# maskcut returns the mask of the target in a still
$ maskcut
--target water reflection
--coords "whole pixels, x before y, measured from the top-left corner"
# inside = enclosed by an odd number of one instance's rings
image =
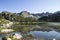
[[[54,38],[58,40],[59,38],[60,40],[60,33],[55,31],[48,31],[50,32],[44,31],[45,32],[41,31],[31,31],[30,34],[32,34],[34,37],[39,38],[43,38],[47,40],[48,39],[53,39]]]

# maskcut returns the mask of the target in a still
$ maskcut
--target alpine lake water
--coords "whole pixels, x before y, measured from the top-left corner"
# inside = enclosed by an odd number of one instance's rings
[[[51,28],[50,28],[51,30],[50,31],[44,30],[45,31],[35,29],[32,31],[31,31],[27,33],[32,34],[33,37],[38,38],[42,38],[46,40],[52,40],[54,37],[56,40],[60,40],[60,31],[56,31],[55,29]],[[43,24],[37,25],[35,26],[41,28],[41,26],[46,28],[43,29],[45,29],[51,27],[58,26],[60,26],[60,23],[46,23],[48,24]],[[6,35],[4,34],[0,34],[0,37],[4,37]],[[50,27],[46,27],[47,26],[48,26]],[[54,26],[51,26],[52,25]]]

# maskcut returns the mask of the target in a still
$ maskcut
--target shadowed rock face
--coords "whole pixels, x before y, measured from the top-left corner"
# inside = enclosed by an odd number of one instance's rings
[[[7,38],[6,37],[2,37],[2,40],[7,40]]]

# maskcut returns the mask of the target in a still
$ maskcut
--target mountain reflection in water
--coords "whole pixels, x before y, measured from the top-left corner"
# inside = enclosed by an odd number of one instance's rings
[[[46,32],[48,31],[31,31],[30,34],[32,34],[34,37],[38,38],[42,38],[47,39],[45,40],[56,38],[54,39],[60,40],[60,32],[52,31]]]

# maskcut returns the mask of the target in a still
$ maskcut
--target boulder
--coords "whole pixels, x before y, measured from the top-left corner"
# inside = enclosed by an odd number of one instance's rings
[[[14,36],[13,34],[13,39],[17,38],[15,39],[21,39],[23,36],[17,33],[16,32]]]
[[[7,38],[7,40],[13,40],[11,38]]]
[[[13,32],[15,30],[11,29],[3,29],[2,28],[1,33],[6,33]]]

